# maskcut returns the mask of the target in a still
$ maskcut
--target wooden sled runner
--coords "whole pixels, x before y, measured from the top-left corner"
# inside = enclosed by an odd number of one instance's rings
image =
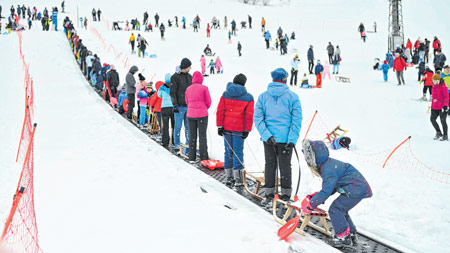
[[[300,216],[300,220],[301,224],[300,228],[296,228],[295,230],[298,234],[303,235],[305,234],[304,229],[308,226],[320,232],[329,236],[333,235],[329,230],[329,228],[326,219],[328,217],[328,213],[325,211],[317,208],[317,211],[310,214],[305,214],[301,212],[301,202],[300,200],[293,202],[286,202],[278,198],[274,198],[273,205],[273,216],[275,220],[279,223],[283,225],[287,223],[294,211],[296,216]],[[277,213],[277,204],[284,205],[287,209],[285,213],[282,218],[278,217],[276,211]],[[311,222],[311,218],[315,216],[318,217],[322,226],[321,227]]]
[[[346,83],[350,83],[350,78],[341,76],[336,76],[335,79],[336,77],[336,81]]]
[[[183,144],[181,144],[180,147],[179,153],[181,157],[186,158],[184,159],[189,159],[188,154],[189,145]],[[200,156],[199,148],[197,145],[197,150],[196,152],[197,156]]]
[[[338,126],[331,131],[331,132],[326,134],[327,136],[322,140],[326,143],[329,144],[333,141],[339,137],[344,136],[348,133],[348,130],[345,130],[340,127],[340,125],[338,125]]]
[[[260,195],[260,191],[262,184],[266,183],[265,182],[265,179],[264,174],[262,171],[262,176],[259,177],[248,172],[244,169],[243,172],[243,181],[245,190],[252,196],[257,199],[262,200],[264,197]],[[249,179],[255,183],[256,183],[255,190],[253,191],[250,189],[249,184],[247,181]],[[278,185],[281,185],[281,182],[279,178],[278,181]]]
[[[148,125],[148,130],[152,135],[159,134],[160,132],[160,127],[158,123],[157,116],[155,112],[151,113],[150,114],[150,121]]]

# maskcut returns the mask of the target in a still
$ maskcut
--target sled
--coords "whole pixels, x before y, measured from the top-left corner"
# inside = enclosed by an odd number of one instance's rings
[[[243,182],[245,190],[253,197],[260,200],[262,200],[265,198],[262,196],[258,194],[260,194],[261,186],[265,183],[265,179],[264,174],[263,175],[259,177],[248,172],[244,169],[243,172]],[[253,192],[249,187],[249,183],[248,185],[247,179],[249,179],[255,183],[256,183],[255,189]],[[279,178],[278,181],[278,185],[281,185],[281,182]],[[261,172],[259,173],[264,173],[265,172]]]
[[[187,159],[189,159],[188,153],[189,147],[189,145],[183,144],[181,144],[180,147],[179,155],[184,158]],[[199,148],[197,145],[197,156],[200,156]]]
[[[340,127],[340,125],[338,125],[338,126],[331,131],[332,132],[325,134],[327,135],[323,140],[325,143],[330,144],[336,139],[339,137],[344,136],[348,133],[348,130],[345,130]]]
[[[160,132],[160,126],[158,124],[157,116],[155,112],[152,113],[151,112],[149,116],[151,120],[149,124],[148,125],[148,130],[152,135],[161,133]]]
[[[335,79],[336,77],[336,81],[346,83],[350,83],[350,78],[341,76],[336,76]]]
[[[152,54],[148,57],[151,58],[157,58],[157,55],[156,54]]]
[[[117,105],[118,105],[118,101],[117,98],[113,97],[109,86],[109,81],[106,81],[107,93],[108,91],[110,103],[112,106]]]
[[[134,124],[138,124],[139,121],[137,113],[134,113],[133,111],[132,116],[132,121]]]
[[[304,229],[308,226],[326,235],[330,236],[334,235],[329,231],[329,228],[326,219],[329,216],[327,212],[323,210],[318,208],[310,214],[306,214],[301,211],[301,201],[299,200],[292,202],[286,202],[278,198],[278,195],[276,195],[273,201],[273,205],[272,212],[274,219],[279,223],[283,225],[287,224],[289,219],[295,212],[295,216],[299,216],[299,221],[300,219],[301,224],[300,228],[296,228],[294,231],[301,235],[305,235]],[[287,208],[282,218],[278,217],[277,212],[277,205],[279,204],[285,208]],[[322,226],[322,228],[310,221],[314,217],[318,217]]]
[[[211,170],[219,169],[223,169],[224,167],[224,162],[222,162],[219,160],[204,160],[200,162],[202,166],[209,168]]]

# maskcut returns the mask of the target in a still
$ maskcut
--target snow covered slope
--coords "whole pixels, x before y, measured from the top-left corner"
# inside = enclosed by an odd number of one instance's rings
[[[301,60],[301,74],[307,70],[306,51],[309,45],[314,45],[316,59],[326,60],[326,46],[329,41],[340,46],[342,53],[341,75],[351,77],[352,83],[346,84],[325,80],[322,89],[304,90],[292,87],[300,96],[304,112],[303,133],[314,111],[318,110],[331,127],[340,124],[347,129],[357,152],[380,152],[395,145],[411,134],[412,148],[421,160],[439,171],[450,172],[450,144],[432,141],[434,131],[428,119],[427,104],[412,100],[421,96],[421,87],[416,81],[416,70],[410,69],[405,73],[407,87],[396,87],[395,75],[391,71],[388,84],[382,81],[382,74],[371,70],[374,57],[383,58],[386,51],[388,4],[386,0],[310,1],[292,1],[291,5],[278,5],[269,7],[249,6],[232,0],[216,1],[199,0],[187,1],[135,1],[131,4],[116,5],[102,0],[91,6],[91,1],[66,2],[69,14],[75,21],[77,3],[81,14],[91,20],[90,10],[100,8],[108,21],[140,18],[146,9],[153,24],[153,16],[157,11],[165,23],[168,18],[185,16],[190,21],[198,13],[202,19],[202,27],[197,35],[191,29],[167,28],[165,43],[160,41],[158,32],[142,33],[150,44],[148,51],[158,55],[157,59],[140,59],[132,55],[131,63],[145,70],[144,75],[150,77],[156,72],[156,80],[161,80],[165,73],[172,73],[183,57],[190,57],[195,71],[200,69],[199,59],[207,43],[222,58],[225,74],[207,78],[204,83],[209,86],[214,101],[210,111],[209,152],[213,158],[223,158],[223,145],[215,130],[215,109],[226,84],[239,72],[248,76],[247,88],[256,97],[265,90],[270,80],[270,71],[281,66],[288,69],[291,58],[298,52]],[[200,174],[193,177],[185,174],[185,165],[162,155],[160,149],[116,115],[108,113],[109,108],[86,87],[82,88],[86,83],[78,73],[62,35],[39,33],[24,34],[24,43],[32,65],[31,70],[35,78],[37,114],[41,136],[37,135],[36,167],[41,168],[43,174],[36,173],[36,206],[43,247],[57,253],[73,231],[81,231],[82,227],[94,234],[97,228],[104,232],[85,242],[87,246],[98,245],[95,241],[124,234],[123,230],[132,231],[129,224],[144,223],[136,230],[142,232],[135,249],[147,248],[144,238],[162,239],[157,230],[162,229],[165,236],[170,233],[160,223],[153,225],[150,217],[145,221],[146,214],[154,211],[153,217],[164,215],[161,209],[153,210],[153,204],[142,205],[142,210],[126,210],[133,204],[164,199],[166,194],[179,202],[181,206],[207,197],[196,187],[210,181]],[[359,229],[388,241],[393,241],[413,251],[424,252],[444,252],[448,248],[447,235],[450,230],[449,207],[443,201],[450,193],[448,185],[436,183],[412,171],[390,171],[365,164],[355,164],[368,180],[374,191],[374,197],[364,201],[351,212]],[[416,18],[423,6],[431,6],[433,1],[409,2],[404,3],[406,38],[439,36],[445,49],[450,40],[444,31],[450,28],[442,19],[445,8],[435,8],[428,11],[437,14],[423,22]],[[277,228],[263,213],[264,221],[258,229],[249,227],[256,221],[247,221],[228,239],[240,242],[241,247],[253,247],[269,240],[269,251],[285,250],[286,245],[275,242],[273,231]],[[279,57],[279,52],[266,50],[258,25],[263,15],[267,21],[267,26],[273,37],[279,25],[289,34],[295,29],[298,39],[289,43],[289,55]],[[214,15],[223,20],[224,15],[239,22],[246,19],[248,13],[253,17],[253,30],[239,30],[231,45],[227,44],[227,30],[212,30],[212,38],[206,38],[206,24]],[[218,217],[226,217],[231,213],[252,220],[251,207],[239,208],[236,212],[221,210],[224,199],[241,203],[217,185],[207,195],[218,192],[216,197],[211,197],[216,215],[204,211],[205,222],[194,227],[205,227]],[[246,166],[251,171],[261,171],[263,154],[258,132],[252,131],[245,146]],[[89,31],[78,29],[84,43],[101,57],[101,61],[116,64],[123,81],[126,71]],[[106,24],[89,22],[89,26],[95,26],[107,41],[126,54],[131,52],[127,41],[131,32],[113,32],[106,29]],[[304,169],[299,196],[303,196],[320,188],[320,182]],[[356,30],[362,20],[371,31],[371,23],[377,21],[379,34],[370,33],[366,44],[362,43]],[[244,234],[265,230],[272,231],[263,238],[251,236],[244,241]],[[173,235],[183,243],[194,241],[193,232],[183,236]],[[234,231],[235,223],[225,220],[221,231]],[[243,57],[237,57],[236,44],[239,39],[243,46]],[[54,230],[61,225],[61,219],[66,222],[64,234]],[[190,222],[182,220],[182,232],[193,226]],[[202,211],[193,207],[185,215],[193,215]],[[118,214],[130,217],[132,222],[117,218]],[[53,43],[43,47],[45,35]],[[204,245],[205,250],[217,243],[223,246],[222,241]],[[43,48],[50,55],[56,57],[42,57]],[[153,168],[154,161],[166,170]],[[0,45],[13,42],[0,38]],[[142,161],[148,161],[151,166],[141,167]],[[38,6],[45,5],[40,1],[29,1]],[[63,243],[55,245],[53,235]],[[12,71],[21,71],[11,63]],[[293,161],[294,182],[297,174]],[[58,2],[49,2],[48,6],[61,4]],[[164,178],[163,184],[153,178]],[[12,138],[12,154],[16,138]],[[41,124],[50,121],[46,129]],[[54,178],[51,184],[47,183],[49,177]],[[123,238],[124,246],[129,238]],[[77,240],[86,240],[84,235]],[[171,217],[181,212],[173,212]]]

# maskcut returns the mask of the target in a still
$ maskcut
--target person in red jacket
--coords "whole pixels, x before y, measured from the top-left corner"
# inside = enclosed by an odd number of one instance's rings
[[[405,83],[403,75],[404,70],[406,70],[407,66],[407,65],[403,57],[401,57],[399,53],[397,53],[395,54],[396,58],[394,60],[393,69],[396,73],[397,78],[398,82],[398,86],[399,86],[403,83],[404,86],[405,84]]]
[[[230,187],[236,186],[238,188],[243,186],[242,175],[242,169],[244,169],[244,157],[243,152],[244,140],[248,137],[249,133],[252,129],[253,124],[254,104],[253,96],[246,91],[245,84],[247,80],[246,76],[242,74],[238,74],[234,79],[232,83],[228,83],[226,90],[223,94],[218,105],[216,117],[216,124],[218,128],[218,134],[224,137],[225,153],[224,166],[227,177],[226,185]]]
[[[161,86],[165,84],[163,83],[165,82],[159,81],[155,83],[156,91],[150,98],[148,104],[149,102],[149,105],[150,111],[156,113],[157,116],[158,126],[161,126],[161,108],[162,98],[160,98],[157,94]]]
[[[432,80],[433,78],[432,98],[431,113],[430,120],[432,124],[436,131],[436,135],[434,139],[436,140],[440,139],[442,141],[448,141],[448,127],[446,121],[447,114],[449,101],[449,94],[444,81],[439,74],[434,74]],[[443,130],[443,135],[440,130],[439,126],[436,121],[439,115]]]
[[[208,22],[207,27],[207,37],[210,37],[210,25]]]
[[[434,73],[430,68],[426,68],[426,69],[423,75],[421,82],[424,82],[423,95],[422,101],[427,101],[426,97],[426,93],[428,89],[430,96],[430,102],[431,100],[432,92],[431,94],[433,83],[433,77]]]
[[[408,49],[412,50],[412,42],[410,40],[409,38],[406,44],[406,49]]]
[[[420,44],[420,38],[419,38],[415,41],[414,46],[414,53],[418,52]]]
[[[436,37],[438,36],[435,36],[433,42],[432,47],[433,45],[434,53],[434,57],[439,49],[440,51],[442,47],[440,40]]]

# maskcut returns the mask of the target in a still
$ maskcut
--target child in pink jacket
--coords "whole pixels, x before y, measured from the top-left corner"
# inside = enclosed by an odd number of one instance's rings
[[[219,57],[217,57],[215,62],[217,73],[218,74],[222,73],[221,72],[222,65],[221,61]]]
[[[328,61],[329,60],[326,60],[324,65],[323,78],[324,79],[326,79],[327,74],[330,81],[331,80],[330,69],[330,65]]]
[[[201,66],[202,74],[205,75],[206,71],[206,60],[204,56],[205,55],[202,55],[200,60],[201,64]]]
[[[197,141],[197,134],[198,132],[200,151],[200,160],[208,160],[208,151],[206,134],[208,122],[208,110],[211,105],[211,99],[208,87],[202,84],[203,82],[203,75],[197,71],[193,73],[192,84],[187,89],[185,93],[185,98],[187,106],[187,114],[189,125],[189,161],[194,163],[196,159]]]
[[[436,131],[436,135],[434,139],[436,140],[440,139],[442,141],[448,141],[448,127],[446,121],[447,114],[449,102],[449,94],[448,90],[444,81],[439,74],[434,74],[432,80],[433,78],[432,96],[431,115],[430,120],[432,124]],[[436,121],[439,115],[443,130],[443,135]]]
[[[145,77],[141,74],[139,74],[139,82],[137,86],[136,92],[136,96],[139,102],[139,113],[138,111],[139,119],[139,126],[142,127],[146,124],[147,118],[147,111],[148,97],[147,82],[145,82]]]

